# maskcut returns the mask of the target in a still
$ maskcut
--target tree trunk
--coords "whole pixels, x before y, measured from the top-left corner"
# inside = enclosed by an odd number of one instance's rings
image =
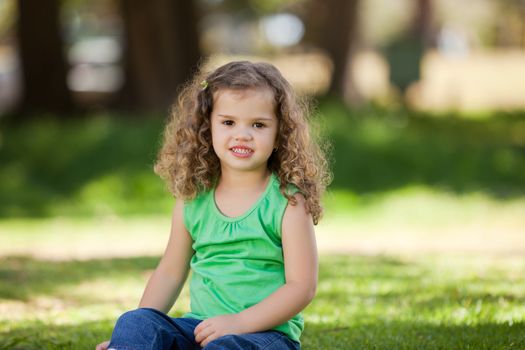
[[[308,24],[306,40],[311,41],[314,45],[323,49],[330,57],[333,63],[332,79],[329,89],[329,94],[340,98],[351,104],[359,101],[359,96],[355,88],[354,81],[351,70],[352,56],[358,32],[358,10],[359,0],[312,0],[309,11],[308,20]]]
[[[433,11],[432,0],[416,0],[415,9],[413,20],[412,28],[413,34],[425,47],[430,47],[434,46],[435,42],[434,28],[433,21]]]
[[[177,90],[191,75],[201,56],[198,44],[198,36],[196,24],[196,12],[193,1],[181,0],[160,0],[154,1],[132,0],[121,0],[126,39],[124,51],[124,61],[125,81],[118,103],[120,107],[147,110],[165,111],[172,102]]]
[[[66,82],[67,66],[63,51],[59,14],[59,0],[18,0],[18,21],[17,30],[19,53],[22,69],[23,92],[18,111],[23,114],[42,112],[48,112],[59,113],[59,117],[67,117],[66,112],[70,112],[73,108],[73,102],[71,94]]]

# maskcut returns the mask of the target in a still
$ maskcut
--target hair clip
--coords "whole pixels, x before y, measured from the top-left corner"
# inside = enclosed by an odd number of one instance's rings
[[[207,80],[202,80],[204,81],[201,81],[199,85],[200,85],[201,89],[202,90],[206,90],[208,86],[208,84]]]

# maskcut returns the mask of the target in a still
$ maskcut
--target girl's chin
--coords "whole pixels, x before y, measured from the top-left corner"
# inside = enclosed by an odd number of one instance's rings
[[[231,151],[230,151],[232,155],[236,158],[243,159],[248,159],[252,157],[253,156],[253,152],[247,153],[238,153]]]

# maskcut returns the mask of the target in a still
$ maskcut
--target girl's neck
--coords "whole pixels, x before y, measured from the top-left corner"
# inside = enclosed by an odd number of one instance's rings
[[[219,181],[218,187],[225,189],[242,191],[247,190],[252,190],[264,187],[267,183],[269,177],[271,173],[269,169],[265,169],[264,171],[250,172],[240,172],[232,171],[228,169],[222,169],[221,174]]]

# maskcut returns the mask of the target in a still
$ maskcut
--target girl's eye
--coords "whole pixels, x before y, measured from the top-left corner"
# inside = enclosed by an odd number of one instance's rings
[[[263,124],[263,123],[257,122],[252,125],[256,128],[262,128],[266,126]]]
[[[221,123],[224,125],[230,126],[233,125],[233,121],[231,120],[225,120]]]

